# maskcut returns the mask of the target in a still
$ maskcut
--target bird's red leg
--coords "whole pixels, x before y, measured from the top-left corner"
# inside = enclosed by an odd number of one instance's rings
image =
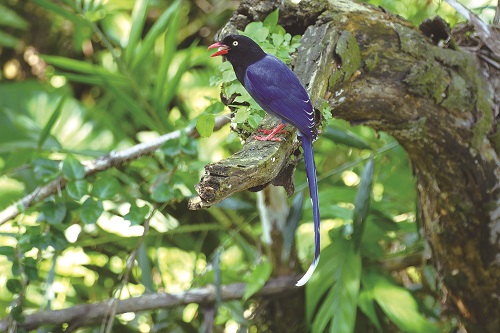
[[[283,139],[279,138],[275,138],[274,136],[279,133],[286,133],[286,131],[282,129],[285,127],[285,123],[281,123],[274,128],[275,129],[269,130],[258,130],[258,131],[269,135],[265,136],[254,136],[255,139],[261,141],[280,141]]]

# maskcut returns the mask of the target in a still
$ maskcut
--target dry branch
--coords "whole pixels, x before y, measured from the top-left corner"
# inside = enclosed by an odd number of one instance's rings
[[[113,300],[89,304],[79,305],[69,308],[61,310],[45,311],[38,312],[30,315],[26,315],[24,323],[18,323],[18,327],[27,330],[32,330],[43,325],[60,325],[67,323],[73,328],[99,324],[108,314],[113,302],[117,302],[116,307],[116,314],[120,314],[128,312],[136,312],[160,309],[168,309],[193,303],[204,305],[215,303],[216,297],[215,287],[211,286],[208,287],[192,289],[184,292],[172,293],[160,293],[148,294],[123,300]],[[276,296],[281,294],[297,292],[301,290],[295,286],[296,281],[301,277],[292,275],[270,279],[266,284],[255,296],[261,297]],[[224,301],[241,299],[246,289],[246,284],[242,283],[231,284],[221,287],[221,299]],[[5,319],[0,322],[0,331],[6,331],[8,327],[8,319]]]
[[[113,151],[94,160],[84,164],[86,177],[96,173],[101,172],[119,166],[147,155],[151,154],[162,146],[165,142],[179,138],[183,130],[176,130],[176,131],[163,135],[152,141],[138,144],[118,152]],[[0,226],[19,215],[20,213],[33,205],[54,194],[65,187],[66,181],[61,175],[54,180],[44,185],[39,187],[32,192],[16,202],[12,204],[0,212]],[[221,127],[229,122],[229,117],[225,116],[221,116],[216,119],[214,131],[219,130]],[[185,128],[187,135],[193,138],[200,137],[195,128]]]

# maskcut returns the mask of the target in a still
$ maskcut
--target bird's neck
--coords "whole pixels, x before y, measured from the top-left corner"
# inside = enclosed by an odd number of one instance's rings
[[[228,56],[227,59],[232,65],[236,75],[239,81],[244,84],[245,73],[248,67],[253,64],[257,62],[267,56],[267,55],[263,50],[259,48],[258,50],[251,50],[243,56],[239,56],[235,58]]]

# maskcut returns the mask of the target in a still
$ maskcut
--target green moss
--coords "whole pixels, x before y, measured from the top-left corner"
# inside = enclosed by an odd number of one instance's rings
[[[449,84],[446,99],[443,101],[442,106],[449,110],[456,109],[465,112],[472,110],[474,106],[472,101],[471,90],[470,84],[467,83],[464,78],[459,75],[453,75]]]
[[[361,66],[361,62],[360,49],[358,44],[353,34],[347,31],[343,31],[339,39],[336,46],[335,53],[340,57],[341,61],[342,71],[344,75],[343,78],[344,81],[348,80]]]
[[[424,62],[418,62],[413,65],[408,75],[403,81],[409,85],[408,89],[410,92],[423,97],[432,97],[438,104],[442,101],[450,81],[449,77],[445,70],[436,61],[429,59]]]

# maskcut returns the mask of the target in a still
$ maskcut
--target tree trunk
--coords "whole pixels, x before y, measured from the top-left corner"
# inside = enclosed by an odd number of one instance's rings
[[[331,105],[333,116],[347,120],[354,124],[366,125],[394,136],[407,151],[415,172],[424,232],[432,251],[432,259],[443,286],[443,301],[457,310],[468,332],[497,332],[500,325],[500,175],[498,119],[500,72],[451,42],[433,40],[401,18],[374,7],[349,1],[318,1],[313,3],[305,2],[280,8],[280,22],[290,33],[303,33],[295,64],[294,70],[309,91],[314,104],[318,107],[325,99]],[[248,0],[243,2],[221,34],[244,27],[250,21],[261,20],[276,7],[276,2]],[[200,193],[200,207],[206,207],[230,195],[222,190],[208,200]],[[434,37],[446,31],[446,26],[436,19],[430,30]],[[248,181],[248,188],[267,184],[275,178],[274,174],[256,184]],[[208,171],[199,188],[207,181],[218,177]],[[217,188],[232,188],[225,178]],[[294,164],[279,159],[281,168]],[[269,157],[264,154],[258,158],[261,165]],[[289,149],[279,149],[278,153],[291,154]],[[248,152],[245,146],[238,156],[244,156]],[[240,177],[238,190],[245,188]]]

